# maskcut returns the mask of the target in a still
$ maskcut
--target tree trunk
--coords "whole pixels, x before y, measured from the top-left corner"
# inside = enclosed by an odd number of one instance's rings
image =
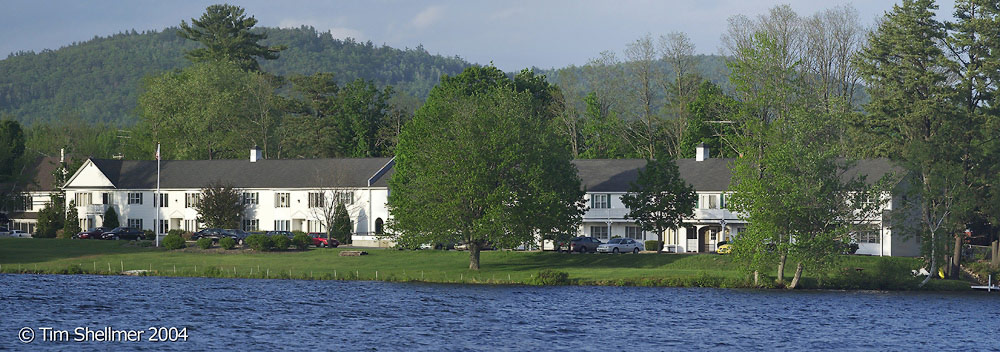
[[[954,279],[958,279],[960,275],[961,252],[962,242],[962,236],[959,232],[955,236],[955,241],[950,273],[950,278]]]
[[[759,271],[755,270],[753,274],[754,286],[759,286]]]
[[[470,262],[469,269],[478,271],[480,268],[480,255],[481,247],[478,241],[471,241],[468,243],[468,247],[470,255]]]
[[[787,254],[783,253],[779,258],[777,277],[776,282],[780,284],[784,284],[784,273],[787,256]]]
[[[929,274],[919,285],[919,287],[923,287],[933,276],[937,275],[936,270],[936,260],[932,255],[929,273]],[[932,250],[932,254],[933,254],[933,248]]]
[[[952,261],[950,257],[951,256],[945,255],[943,259],[945,264],[942,264],[941,269],[944,273],[945,278],[949,278],[951,277]]]
[[[798,262],[797,265],[796,270],[794,274],[793,279],[791,283],[788,287],[788,289],[795,289],[801,277],[802,272],[804,268],[804,266],[802,262]]]
[[[991,261],[993,268],[997,268],[1000,264],[1000,256],[997,255],[1000,254],[1000,240],[996,240],[992,242]]]

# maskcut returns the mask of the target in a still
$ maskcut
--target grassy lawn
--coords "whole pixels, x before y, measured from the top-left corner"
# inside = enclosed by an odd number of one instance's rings
[[[481,254],[481,271],[468,270],[469,253],[461,251],[407,251],[366,249],[369,255],[357,257],[339,257],[339,252],[349,249],[311,249],[303,251],[269,252],[262,253],[245,250],[203,250],[192,248],[174,251],[137,246],[125,241],[38,239],[0,239],[0,272],[77,273],[118,274],[125,270],[151,270],[153,275],[182,276],[322,279],[347,279],[460,283],[530,283],[532,276],[545,269],[567,273],[571,283],[609,285],[692,286],[733,287],[746,286],[746,276],[729,256],[713,255],[671,254],[609,255],[538,252],[486,251]],[[821,283],[814,272],[807,271],[802,284],[808,288],[864,288],[907,289],[917,280],[907,277],[893,284],[900,287],[883,287],[874,282],[890,270],[895,278],[920,265],[918,259],[848,256],[835,266]],[[932,289],[968,289],[968,283],[935,280]],[[790,280],[791,269],[786,274]]]

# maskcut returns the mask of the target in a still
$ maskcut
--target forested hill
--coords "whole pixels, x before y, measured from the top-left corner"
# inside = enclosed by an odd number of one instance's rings
[[[8,114],[27,124],[65,119],[86,122],[106,122],[118,125],[130,125],[136,121],[135,110],[144,76],[183,67],[189,64],[183,53],[197,47],[197,43],[177,36],[177,27],[158,31],[120,33],[107,37],[98,37],[58,49],[13,54],[0,62],[0,114]],[[395,90],[423,99],[443,74],[455,75],[471,64],[461,58],[432,55],[421,47],[403,50],[389,47],[332,38],[329,33],[321,33],[310,27],[292,29],[264,28],[270,37],[262,43],[269,45],[286,45],[289,49],[282,51],[279,59],[260,63],[265,71],[281,75],[334,72],[342,84],[360,78],[376,81],[379,86],[392,85]]]

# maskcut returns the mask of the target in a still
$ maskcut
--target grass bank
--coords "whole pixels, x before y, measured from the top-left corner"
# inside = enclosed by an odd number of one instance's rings
[[[481,271],[468,270],[468,253],[460,251],[428,251],[366,250],[370,255],[355,257],[338,256],[342,249],[311,249],[303,251],[268,252],[261,253],[248,250],[190,249],[171,251],[140,246],[124,241],[69,240],[54,239],[0,239],[0,273],[32,273],[117,275],[130,270],[147,270],[149,275],[203,277],[364,280],[408,282],[515,284],[537,284],[539,272],[548,270],[567,275],[545,283],[552,284],[642,286],[717,287],[749,287],[751,283],[729,256],[678,254],[603,255],[537,252],[487,251],[481,255]],[[918,259],[845,256],[834,268],[822,275],[807,270],[802,283],[803,288],[908,290],[917,288],[918,279],[909,276],[909,270],[920,266]],[[969,284],[962,281],[934,280],[925,290],[969,290]],[[775,278],[765,276],[764,282]]]

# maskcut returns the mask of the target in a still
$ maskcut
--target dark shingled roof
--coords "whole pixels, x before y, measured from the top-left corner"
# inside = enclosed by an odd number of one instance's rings
[[[636,180],[639,170],[645,167],[646,159],[579,159],[572,162],[577,166],[584,190],[595,192],[627,192],[630,183]],[[681,176],[698,191],[715,191],[728,189],[731,175],[728,165],[733,159],[709,159],[699,162],[694,159],[680,159],[676,161]]]
[[[33,191],[44,192],[54,191],[58,189],[54,184],[55,180],[54,171],[60,166],[59,157],[38,157],[22,169],[21,175],[26,177],[23,183],[15,184],[11,182],[7,182],[0,185],[4,190],[24,191],[29,192]]]
[[[391,158],[340,158],[338,159],[283,159],[275,160],[265,159],[252,163],[246,159],[210,160],[166,160],[161,162],[160,188],[202,188],[215,181],[221,181],[239,188],[310,188],[367,187],[369,179],[390,162]],[[102,171],[118,189],[156,189],[157,161],[143,161],[103,159],[90,159]],[[375,179],[374,187],[385,187],[392,173],[391,169]]]
[[[630,183],[636,180],[639,170],[645,167],[646,161],[642,159],[580,159],[572,161],[578,168],[583,188],[592,192],[627,192]],[[676,160],[681,177],[694,187],[695,191],[721,191],[728,190],[731,182],[731,164],[735,159],[710,158],[703,161],[696,161],[696,159],[682,159]],[[868,184],[872,184],[888,174],[900,175],[906,171],[886,158],[857,161],[855,165],[846,171],[842,177],[846,180],[861,175],[865,175],[865,180]]]

